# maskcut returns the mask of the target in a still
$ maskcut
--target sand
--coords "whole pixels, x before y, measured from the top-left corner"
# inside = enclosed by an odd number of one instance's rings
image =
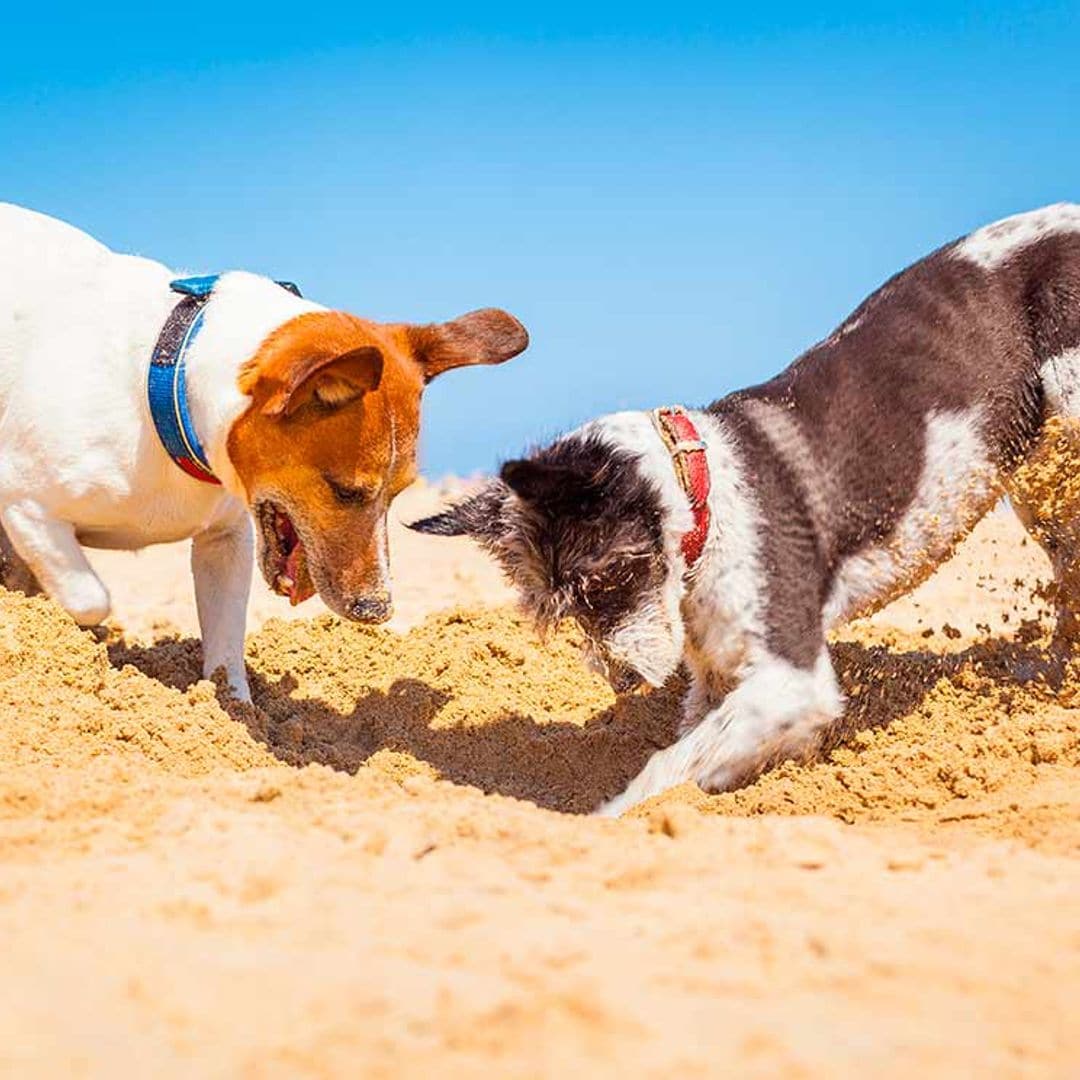
[[[101,558],[118,610],[109,633],[80,631],[49,602],[0,593],[0,1074],[20,1076],[778,1076],[1076,1076],[1080,1067],[1080,783],[1080,672],[1068,671],[1060,691],[1030,677],[1049,626],[1041,591],[1046,563],[1007,515],[989,518],[950,565],[910,598],[838,635],[833,647],[852,708],[819,762],[782,765],[739,793],[709,797],[688,786],[655,799],[619,822],[583,816],[673,737],[679,687],[619,701],[580,665],[571,629],[542,646],[512,608],[495,571],[468,544],[395,535],[399,589],[397,629],[365,629],[256,595],[248,649],[256,707],[219,702],[213,685],[199,680],[183,549]],[[432,505],[439,493],[421,488],[403,499],[403,517]]]

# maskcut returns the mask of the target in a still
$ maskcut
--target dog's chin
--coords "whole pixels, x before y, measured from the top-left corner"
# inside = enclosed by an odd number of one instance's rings
[[[675,673],[682,659],[681,650],[671,634],[647,628],[629,632],[625,630],[611,641],[605,648],[608,679],[616,693],[632,692],[646,686],[654,689],[663,686]],[[633,650],[626,648],[630,638],[634,646]],[[626,690],[619,689],[625,684]]]
[[[587,650],[585,658],[587,666],[598,674],[603,675],[616,695],[645,693],[663,686],[677,670],[681,657],[674,654],[668,642],[668,647],[662,647],[654,654],[635,658],[617,657],[607,650],[594,646]]]
[[[634,669],[640,685],[638,689],[645,688],[658,689],[666,684],[677,670],[681,658],[678,657],[669,662],[665,660],[659,663],[653,658]]]

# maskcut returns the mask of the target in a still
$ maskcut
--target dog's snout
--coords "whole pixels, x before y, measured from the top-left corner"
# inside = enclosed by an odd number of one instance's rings
[[[392,602],[389,594],[384,593],[358,597],[349,604],[348,611],[350,618],[356,621],[372,624],[385,623],[392,615]]]

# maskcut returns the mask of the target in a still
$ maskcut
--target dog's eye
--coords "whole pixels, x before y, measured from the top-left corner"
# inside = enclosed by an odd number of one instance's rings
[[[339,503],[353,506],[362,505],[370,501],[375,496],[371,488],[364,486],[355,486],[343,483],[330,476],[325,476],[326,483]]]

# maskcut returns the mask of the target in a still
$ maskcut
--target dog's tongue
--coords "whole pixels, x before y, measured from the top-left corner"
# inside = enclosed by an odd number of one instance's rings
[[[308,573],[306,563],[306,555],[303,544],[298,542],[290,552],[285,561],[285,572],[291,583],[288,594],[292,606],[296,606],[312,596],[316,591]]]

